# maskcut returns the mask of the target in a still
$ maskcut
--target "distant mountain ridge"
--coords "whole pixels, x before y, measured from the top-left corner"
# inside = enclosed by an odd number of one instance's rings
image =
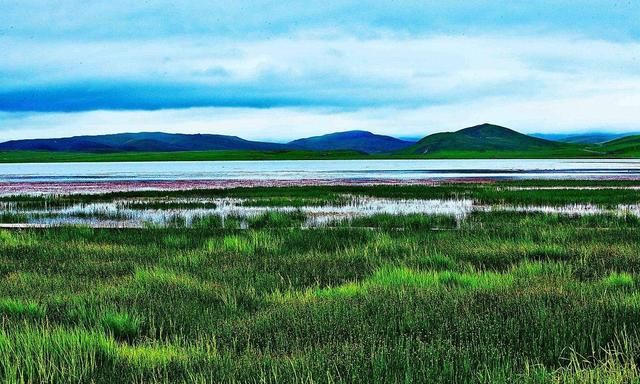
[[[103,135],[77,136],[64,138],[12,140],[0,144],[0,151],[15,150],[70,152],[165,152],[188,151],[227,150],[252,150],[257,151],[302,150],[322,151],[335,150],[352,150],[364,153],[387,153],[408,147],[414,143],[398,139],[388,136],[378,135],[365,131],[346,131],[295,140],[287,144],[255,141],[246,140],[235,136],[208,134],[174,134],[158,132],[124,133]]]
[[[27,150],[50,151],[79,152],[164,152],[187,151],[222,150],[254,150],[263,151],[286,150],[287,146],[283,144],[251,141],[234,136],[207,134],[173,134],[158,132],[144,132],[142,133],[127,133],[89,136],[79,136],[55,139],[38,139],[16,140],[0,143],[0,150]]]
[[[353,130],[354,131],[339,132],[295,140],[288,143],[288,145],[297,149],[301,149],[318,151],[319,150],[355,150],[367,153],[385,153],[394,152],[409,147],[415,143],[399,139],[390,136],[378,135],[367,131]]]
[[[614,133],[594,132],[589,133],[571,134],[543,134],[539,133],[529,135],[531,136],[561,142],[579,144],[598,144],[624,137],[632,135],[636,135],[639,133]]]

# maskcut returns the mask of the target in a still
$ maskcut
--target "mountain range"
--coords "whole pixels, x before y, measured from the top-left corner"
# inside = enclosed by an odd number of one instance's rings
[[[411,146],[413,142],[402,140],[388,136],[378,135],[365,131],[347,131],[295,140],[286,144],[245,140],[235,136],[208,134],[173,134],[158,132],[128,133],[86,136],[78,136],[65,138],[16,140],[0,143],[0,151],[13,151],[18,150],[29,151],[84,152],[102,153],[111,152],[165,152],[229,150],[265,151],[307,150],[311,151],[350,150],[370,154],[393,152]]]
[[[558,156],[563,157],[622,156],[635,156],[640,154],[640,135],[621,137],[606,134],[564,135],[526,135],[502,126],[486,123],[452,132],[445,132],[428,135],[416,142],[359,130],[333,133],[294,140],[288,143],[277,143],[246,140],[235,136],[208,134],[175,134],[158,132],[130,133],[69,137],[65,138],[16,140],[0,143],[0,152],[25,151],[79,153],[122,153],[216,151],[261,151],[270,153],[300,151],[312,152],[329,151],[347,151],[353,154],[387,156],[422,157],[526,157]]]
[[[173,134],[158,132],[145,132],[143,133],[128,133],[88,136],[78,136],[66,138],[50,139],[39,139],[17,140],[0,143],[0,150],[15,150],[81,152],[164,152],[187,151],[222,150],[247,150],[266,151],[285,150],[289,147],[284,144],[250,141],[234,136],[207,134]]]

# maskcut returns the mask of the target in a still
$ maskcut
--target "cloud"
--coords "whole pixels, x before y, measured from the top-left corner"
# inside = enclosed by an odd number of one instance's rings
[[[526,130],[587,130],[593,128],[638,129],[640,118],[633,110],[640,95],[640,4],[626,1],[599,2],[594,0],[497,3],[488,0],[437,2],[407,1],[397,3],[344,1],[302,2],[191,2],[153,1],[133,4],[117,0],[90,5],[74,0],[62,0],[53,7],[49,2],[33,0],[17,2],[0,0],[4,20],[0,27],[0,113],[0,135],[6,138],[40,136],[85,127],[86,132],[150,130],[227,132],[254,138],[300,136],[298,132],[320,133],[338,129],[373,129],[385,133],[419,135],[433,130],[452,129],[488,120]]]
[[[199,107],[334,107],[338,108],[407,107],[453,103],[498,95],[519,98],[543,95],[548,98],[603,91],[617,82],[618,86],[637,89],[640,79],[638,68],[640,44],[633,42],[611,42],[563,36],[542,37],[458,36],[401,37],[396,35],[365,40],[343,35],[327,38],[301,35],[288,38],[248,41],[192,39],[79,43],[73,42],[32,42],[8,38],[0,39],[0,50],[11,52],[0,64],[0,73],[12,73],[0,78],[0,111],[80,111],[100,109],[120,109],[145,110]]]
[[[288,36],[299,31],[333,29],[338,25],[352,35],[370,36],[380,30],[393,31],[408,34],[448,34],[465,33],[469,35],[491,31],[507,31],[513,33],[514,29],[554,33],[558,32],[610,38],[632,39],[640,37],[640,3],[627,0],[550,0],[497,2],[493,0],[451,0],[446,2],[410,0],[387,2],[382,1],[326,0],[320,2],[251,0],[224,1],[196,0],[179,2],[170,0],[157,0],[138,2],[119,0],[92,2],[77,0],[60,0],[53,3],[46,0],[0,0],[3,17],[0,33],[29,38],[37,37],[68,38],[79,40],[150,38],[184,36],[229,37],[239,39]]]

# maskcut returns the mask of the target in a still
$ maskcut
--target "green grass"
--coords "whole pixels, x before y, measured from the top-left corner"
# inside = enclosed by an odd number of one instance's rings
[[[28,217],[26,214],[9,212],[4,212],[0,213],[0,223],[24,223],[28,221]]]
[[[299,150],[283,151],[253,151],[231,150],[207,151],[158,152],[127,152],[105,153],[63,152],[37,151],[8,151],[0,152],[0,163],[46,163],[69,162],[129,162],[158,161],[227,161],[250,160],[344,160],[367,159],[535,159],[558,158],[636,158],[640,156],[640,146],[634,142],[598,146],[569,144],[555,148],[535,148],[520,150],[453,150],[447,149],[425,154],[418,154],[406,152],[401,152],[389,154],[368,154],[355,151],[303,151]]]
[[[0,231],[0,377],[2,382],[147,382],[310,382],[497,382],[562,383],[637,382],[640,378],[640,327],[640,221],[630,217],[607,215],[580,217],[541,214],[480,212],[458,222],[446,217],[413,215],[364,218],[326,228],[304,229],[299,214],[272,211],[249,222],[249,230],[213,220],[193,227],[122,229],[93,229],[82,226]],[[488,186],[449,185],[440,187],[366,188],[359,192],[383,196],[471,196],[491,202],[639,202],[638,192],[559,190],[552,194],[504,190],[513,183]],[[286,188],[249,190],[184,192],[184,198],[200,193],[229,193],[259,199],[334,199],[350,188]],[[73,196],[75,200],[116,198],[109,196]]]
[[[27,302],[19,300],[11,299],[2,299],[0,302],[0,314],[8,317],[35,318],[39,318],[44,317],[45,312],[44,308],[33,302]]]
[[[194,151],[172,152],[128,152],[106,153],[62,152],[40,151],[8,151],[0,152],[0,163],[38,163],[61,162],[118,162],[141,161],[218,161],[241,160],[310,160],[333,159],[354,159],[369,158],[366,154],[354,151],[254,151],[230,150],[221,150],[217,151]]]
[[[632,288],[634,285],[634,280],[633,276],[627,273],[618,273],[614,272],[604,279],[603,283],[608,287],[613,289],[624,288]]]
[[[106,313],[102,319],[102,323],[105,329],[116,338],[131,339],[135,338],[140,332],[141,321],[133,316],[126,313]]]
[[[638,157],[640,154],[640,136],[636,135],[624,137],[606,142],[599,145],[595,145],[591,148],[595,151],[605,152],[614,156]]]

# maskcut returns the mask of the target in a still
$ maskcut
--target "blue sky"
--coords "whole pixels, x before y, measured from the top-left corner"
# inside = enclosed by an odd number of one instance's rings
[[[439,131],[454,130],[478,123],[493,122],[526,132],[640,131],[640,11],[640,2],[634,1],[342,1],[303,2],[119,1],[1,1],[0,53],[0,140],[135,131],[202,132],[232,134],[252,139],[286,140],[333,131],[360,129],[399,136],[420,136]]]

